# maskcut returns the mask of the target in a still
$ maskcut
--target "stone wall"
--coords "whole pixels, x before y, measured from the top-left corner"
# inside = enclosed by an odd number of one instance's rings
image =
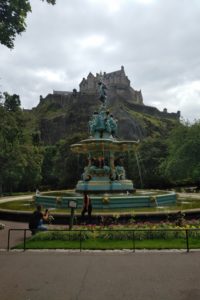
[[[124,102],[128,107],[134,111],[141,113],[148,114],[156,117],[163,118],[170,118],[179,120],[180,116],[180,112],[172,113],[168,113],[166,108],[162,111],[160,111],[155,107],[148,106],[143,104],[143,98],[141,90],[137,91],[132,88],[129,80],[125,73],[124,67],[122,65],[121,69],[110,73],[97,73],[95,77],[91,72],[88,75],[86,80],[84,77],[80,84],[80,92],[77,92],[75,88],[72,92],[66,91],[53,91],[53,94],[49,94],[44,98],[40,95],[40,102],[39,106],[43,104],[44,101],[47,101],[53,105],[56,105],[61,107],[66,107],[74,103],[79,103],[77,104],[82,105],[85,100],[90,101],[90,100],[96,102],[98,105],[98,82],[100,81],[104,82],[107,87],[108,104],[109,103],[114,106],[116,101]]]
[[[166,108],[162,111],[159,110],[155,107],[145,105],[141,105],[133,103],[127,102],[126,105],[131,109],[134,111],[144,114],[147,114],[156,117],[163,118],[167,118],[179,120],[180,116],[180,111],[178,111],[175,113],[168,113],[166,109]]]
[[[135,101],[133,102],[131,98],[130,100],[131,95],[130,91],[126,92],[121,89],[120,91],[120,89],[114,92],[117,92],[113,95],[112,90],[110,92],[112,95],[110,102],[112,106],[116,100],[115,97],[116,99],[119,95],[122,102],[129,108],[134,111],[145,114],[148,114],[155,117],[164,118],[169,118],[179,120],[180,116],[180,110],[175,113],[168,113],[166,108],[162,111],[159,110],[155,107],[145,105],[140,103],[141,100]],[[45,98],[41,98],[40,101],[41,106],[43,102],[44,101],[48,101],[48,103],[54,104],[63,108],[69,105],[79,103],[87,106],[88,104],[90,105],[93,101],[97,106],[98,104],[97,95],[87,94],[82,94],[79,91],[75,97],[73,94],[64,94],[66,95],[58,94],[48,94]],[[142,94],[139,94],[141,92],[138,92],[137,98],[138,97],[142,97]],[[127,102],[126,99],[130,99]],[[125,97],[121,97],[122,95]]]

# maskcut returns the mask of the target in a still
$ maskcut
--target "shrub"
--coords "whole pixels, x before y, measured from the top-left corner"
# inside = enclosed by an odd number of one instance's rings
[[[158,239],[163,239],[167,240],[185,238],[186,234],[184,229],[188,229],[189,233],[189,237],[200,238],[200,230],[198,224],[193,225],[189,224],[184,227],[182,227],[172,224],[166,224],[161,224],[154,225],[150,224],[138,224],[130,227],[120,226],[93,226],[88,228],[86,227],[78,227],[77,230],[65,231],[54,231],[40,232],[33,236],[30,240],[37,241],[47,241],[51,240],[68,241],[90,240],[102,239],[103,240],[132,240],[134,235],[134,240],[142,240],[149,239],[147,240]]]

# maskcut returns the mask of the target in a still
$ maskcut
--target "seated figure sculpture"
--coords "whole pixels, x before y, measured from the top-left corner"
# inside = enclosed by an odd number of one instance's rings
[[[98,175],[105,176],[109,176],[110,172],[110,168],[107,164],[107,160],[103,160],[105,159],[101,157],[99,159],[95,158],[92,158],[91,161],[91,165],[89,165],[84,168],[84,172],[82,175],[82,180],[87,181],[91,180],[93,176],[100,176]]]
[[[111,113],[109,120],[108,120],[110,128],[110,130],[112,137],[116,137],[117,129],[117,121],[114,119],[112,114]]]
[[[95,112],[94,113],[92,118],[89,122],[89,130],[92,137],[97,138],[110,138],[111,136],[111,132],[109,112],[104,111],[106,110],[101,110],[99,113]]]
[[[115,167],[116,173],[116,180],[125,180],[125,176],[126,178],[125,174],[125,170],[123,166],[117,166]]]
[[[87,165],[84,169],[84,173],[82,175],[82,180],[84,181],[88,181],[92,179],[90,178],[92,178],[90,174],[89,168]]]

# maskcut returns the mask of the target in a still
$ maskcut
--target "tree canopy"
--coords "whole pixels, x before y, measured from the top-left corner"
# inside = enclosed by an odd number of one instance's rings
[[[9,95],[6,91],[4,94],[5,99],[4,106],[7,111],[10,111],[15,112],[19,110],[20,108],[21,103],[19,95],[15,95],[17,94]]]
[[[183,185],[186,184],[200,184],[200,123],[198,121],[191,125],[189,124],[181,124],[176,128],[172,131],[167,141],[169,151],[168,155],[161,165],[160,168],[164,175],[166,177],[173,183],[176,185],[179,184]]]
[[[21,190],[34,189],[41,180],[41,170],[43,158],[42,149],[33,145],[31,132],[27,131],[26,119],[24,111],[20,107],[20,99],[18,95],[9,95],[8,93],[4,93],[4,101],[0,106],[0,181],[0,194],[3,192],[9,192],[20,189]]]
[[[26,22],[27,14],[32,11],[31,10],[31,5],[29,0],[2,0],[4,1],[0,1],[0,43],[11,49],[15,48],[14,47],[14,43],[16,36],[20,34],[26,30]],[[56,0],[46,0],[46,2],[53,5],[56,3]]]

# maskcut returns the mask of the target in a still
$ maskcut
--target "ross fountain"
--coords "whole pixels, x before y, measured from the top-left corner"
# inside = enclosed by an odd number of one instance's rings
[[[172,192],[165,193],[143,194],[138,195],[134,194],[135,189],[132,181],[127,179],[125,170],[123,164],[123,154],[126,152],[135,152],[137,159],[137,148],[139,144],[139,141],[130,141],[120,140],[116,138],[117,134],[117,121],[108,109],[106,90],[107,88],[103,82],[99,82],[99,99],[101,102],[98,111],[94,112],[89,122],[89,127],[90,137],[75,144],[71,145],[71,149],[74,153],[87,155],[88,162],[81,177],[76,186],[76,193],[72,194],[68,197],[54,197],[39,195],[41,196],[36,196],[36,202],[42,204],[46,207],[67,207],[68,201],[72,199],[76,200],[78,209],[82,207],[82,193],[85,192],[89,193],[92,201],[93,208],[104,209],[117,209],[141,207],[148,207],[168,205],[174,204],[176,201],[176,195]]]

